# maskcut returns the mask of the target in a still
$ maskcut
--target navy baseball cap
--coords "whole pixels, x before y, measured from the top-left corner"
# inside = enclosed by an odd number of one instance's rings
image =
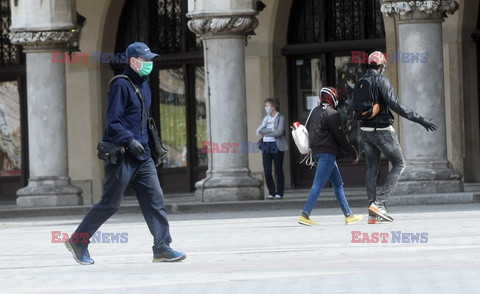
[[[132,57],[139,57],[150,60],[154,58],[159,56],[158,54],[154,53],[152,53],[147,45],[141,42],[136,42],[129,45],[126,51],[126,56],[128,60]]]

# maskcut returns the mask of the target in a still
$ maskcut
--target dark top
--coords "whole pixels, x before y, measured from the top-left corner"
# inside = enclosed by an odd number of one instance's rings
[[[380,111],[378,115],[372,119],[367,121],[360,121],[360,127],[375,127],[382,128],[387,127],[393,124],[394,117],[390,111],[390,109],[407,119],[418,123],[423,119],[414,111],[405,106],[398,101],[398,97],[391,83],[388,78],[379,74],[375,69],[368,69],[362,78],[370,79],[371,83],[374,88],[374,94],[377,95],[379,106],[380,104]]]
[[[328,104],[323,103],[312,111],[309,121],[306,127],[309,133],[309,143],[312,153],[329,153],[337,155],[344,153],[349,154],[353,159],[357,157],[357,153],[354,147],[349,142],[342,130],[340,116],[336,110]]]
[[[135,94],[135,90],[127,79],[121,78],[116,80],[111,84],[108,97],[108,103],[106,119],[106,125],[103,136],[103,141],[112,143],[118,146],[122,146],[126,147],[131,140],[135,139],[141,143],[146,150],[146,154],[136,157],[139,160],[147,160],[150,156],[150,150],[148,146],[148,137],[147,126],[144,126],[144,130],[142,134],[142,105],[139,97]],[[144,102],[148,117],[148,113],[151,103],[151,93],[147,77],[142,77],[138,74],[128,65],[127,65],[123,74],[128,76],[141,92]]]

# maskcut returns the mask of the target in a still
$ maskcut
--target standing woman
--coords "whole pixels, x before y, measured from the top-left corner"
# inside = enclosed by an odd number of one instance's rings
[[[288,148],[284,133],[284,129],[285,120],[284,116],[279,113],[279,102],[275,99],[269,98],[265,100],[265,107],[266,115],[256,132],[257,135],[261,134],[263,136],[259,143],[259,147],[262,152],[263,165],[267,187],[269,191],[268,199],[282,199],[284,194],[284,182],[283,163],[284,153]],[[275,172],[277,183],[275,186],[272,174],[272,160],[275,165]]]
[[[309,217],[325,183],[329,180],[334,189],[334,193],[345,217],[345,224],[351,224],[359,221],[364,217],[361,215],[357,216],[352,213],[344,194],[342,178],[336,160],[336,156],[343,152],[348,153],[353,159],[353,163],[357,164],[359,160],[358,155],[355,149],[348,141],[342,130],[340,116],[336,109],[339,101],[338,95],[336,89],[332,87],[323,87],[320,92],[321,105],[312,110],[310,119],[306,127],[309,134],[309,144],[315,161],[317,166],[314,181],[308,198],[298,222],[304,225],[313,226],[318,224],[312,221]]]

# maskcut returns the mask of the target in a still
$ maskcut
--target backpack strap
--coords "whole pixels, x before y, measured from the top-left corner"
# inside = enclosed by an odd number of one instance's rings
[[[122,75],[117,75],[112,78],[109,83],[108,91],[108,95],[110,93],[110,89],[113,82],[117,80],[122,78],[128,80],[135,92],[141,103],[142,107],[142,136],[145,132],[145,129],[148,122],[147,121],[147,112],[146,108],[144,104],[143,97],[140,91],[130,78],[126,75],[120,74]]]
[[[312,108],[309,114],[305,123],[305,128],[307,126],[309,119],[313,111],[316,107],[318,107],[318,105]]]

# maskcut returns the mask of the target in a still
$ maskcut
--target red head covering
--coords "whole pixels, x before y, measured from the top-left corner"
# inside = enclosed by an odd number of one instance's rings
[[[387,62],[387,61],[384,55],[384,54],[379,51],[375,51],[369,55],[368,62],[368,64],[374,64],[379,65],[388,63]]]
[[[331,106],[335,108],[338,106],[339,100],[338,96],[337,91],[335,88],[331,87],[323,87],[320,92],[320,98],[323,103],[327,103],[331,105]]]

